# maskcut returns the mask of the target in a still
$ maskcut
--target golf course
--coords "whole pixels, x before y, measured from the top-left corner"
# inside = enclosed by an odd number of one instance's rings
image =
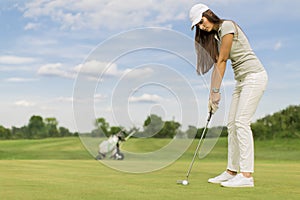
[[[162,169],[148,173],[125,173],[110,168],[93,158],[86,150],[77,136],[70,138],[57,138],[34,140],[6,140],[0,141],[0,200],[7,200],[100,200],[153,199],[157,200],[164,199],[229,199],[233,200],[248,199],[296,200],[300,198],[300,141],[296,139],[282,139],[262,141],[255,141],[255,188],[225,188],[215,184],[206,183],[208,178],[216,176],[226,168],[227,143],[226,138],[220,138],[212,152],[202,159],[196,159],[189,180],[189,185],[185,186],[175,183],[179,179],[184,179],[195,149],[198,140],[194,141],[190,147],[178,160]],[[151,138],[142,142],[137,139],[133,139],[124,144],[121,149],[140,152],[148,151],[155,147],[166,143],[165,139],[155,139]],[[123,161],[110,161],[119,163]]]

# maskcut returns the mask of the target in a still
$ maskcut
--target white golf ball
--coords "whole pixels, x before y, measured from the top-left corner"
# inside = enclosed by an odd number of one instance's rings
[[[187,185],[188,183],[188,181],[187,180],[183,180],[182,183],[183,185]]]

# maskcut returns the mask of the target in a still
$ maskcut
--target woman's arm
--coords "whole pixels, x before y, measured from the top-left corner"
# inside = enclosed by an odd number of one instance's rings
[[[221,97],[219,91],[222,81],[226,68],[226,63],[229,57],[233,40],[233,34],[227,34],[222,37],[222,41],[221,43],[219,56],[213,70],[211,78],[210,98],[210,103],[216,104],[214,105],[218,106]],[[213,108],[212,104],[210,107]]]

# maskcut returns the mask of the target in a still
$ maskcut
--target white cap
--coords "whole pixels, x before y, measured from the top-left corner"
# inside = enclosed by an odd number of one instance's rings
[[[209,10],[208,6],[207,6],[203,4],[197,4],[193,6],[190,10],[190,19],[192,23],[191,28],[191,29],[195,28],[193,27],[200,22],[202,18],[203,13],[208,10]]]

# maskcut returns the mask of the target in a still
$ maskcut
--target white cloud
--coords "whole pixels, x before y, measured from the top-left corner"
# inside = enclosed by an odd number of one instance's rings
[[[24,28],[24,30],[35,30],[39,28],[40,26],[40,24],[38,23],[28,23]]]
[[[143,94],[143,95],[135,97],[136,96],[132,96],[129,98],[129,102],[136,103],[157,103],[163,99],[163,98],[157,95],[153,94],[154,95],[150,94]]]
[[[55,98],[54,101],[62,102],[66,102],[70,103],[73,102],[73,97],[57,97],[59,98]]]
[[[186,11],[192,6],[193,2],[188,2],[181,0],[174,1],[170,0],[146,0],[142,1],[138,0],[128,0],[125,4],[123,0],[91,0],[87,1],[65,0],[59,0],[45,1],[36,0],[26,3],[23,9],[25,17],[37,20],[42,17],[47,17],[51,20],[61,25],[61,28],[80,29],[98,29],[105,28],[112,29],[129,28],[141,26],[152,26],[167,25],[170,21],[187,19],[188,15]]]
[[[0,56],[0,64],[25,64],[32,63],[36,61],[36,59],[31,57],[26,57],[10,55],[5,55],[7,56]]]
[[[123,75],[127,78],[132,79],[139,78],[143,78],[147,76],[151,76],[154,72],[154,70],[148,67],[144,68],[141,68],[127,69],[123,72]]]
[[[34,102],[32,102],[25,100],[21,100],[17,101],[14,103],[16,106],[27,107],[32,107],[36,105]]]
[[[77,73],[82,73],[90,78],[90,80],[95,80],[97,81],[99,76],[104,77],[118,77],[122,76],[125,78],[130,79],[143,78],[147,76],[147,75],[151,75],[154,71],[150,68],[149,67],[141,68],[137,68],[121,70],[119,69],[117,64],[116,63],[104,62],[93,60],[92,60],[83,64],[77,65],[73,70]]]
[[[38,75],[46,76],[50,76],[75,79],[78,74],[86,76],[88,80],[95,81],[99,81],[98,77],[108,77],[110,78],[123,76],[128,79],[134,79],[144,77],[153,73],[153,70],[150,68],[140,68],[120,70],[116,63],[104,62],[99,61],[95,60],[91,60],[83,64],[78,65],[73,68],[68,70],[64,68],[62,63],[54,63],[46,64],[40,67],[37,71]]]
[[[101,101],[102,101],[108,98],[108,96],[106,95],[99,94],[95,94],[94,96],[94,100],[98,102]]]
[[[38,81],[38,79],[23,78],[19,77],[10,77],[12,78],[8,78],[3,81],[10,82],[20,83],[27,82],[31,82]]]
[[[98,77],[99,75],[110,76],[118,76],[122,74],[122,72],[117,68],[117,64],[113,63],[97,61],[96,60],[92,60],[83,64],[77,65],[74,69],[75,72],[79,73],[83,73],[89,75],[96,76]]]
[[[60,63],[56,63],[54,64],[48,64],[44,65],[38,69],[38,74],[44,76],[55,76],[67,78],[75,78],[75,76],[74,72],[68,72],[62,68],[62,64]]]

